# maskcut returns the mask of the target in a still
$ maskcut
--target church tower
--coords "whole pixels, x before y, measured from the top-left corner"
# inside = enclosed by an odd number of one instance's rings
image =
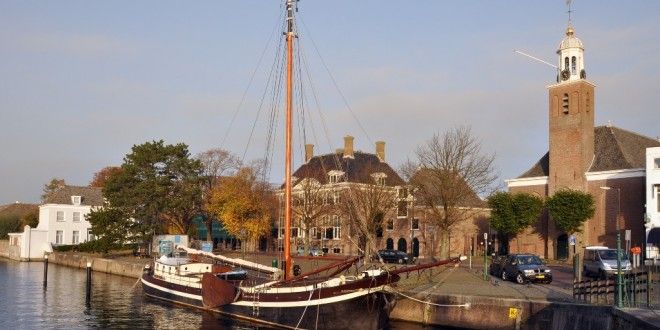
[[[575,36],[575,32],[569,21],[566,35],[561,42],[557,51],[558,59],[558,68],[557,83],[548,87],[549,91],[549,166],[548,189],[549,195],[553,195],[555,191],[565,188],[586,191],[586,180],[585,173],[589,168],[594,156],[594,85],[586,79],[586,73],[584,63],[584,50],[582,42]]]

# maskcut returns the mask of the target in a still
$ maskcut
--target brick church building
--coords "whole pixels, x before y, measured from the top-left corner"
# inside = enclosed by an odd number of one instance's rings
[[[573,189],[591,194],[595,202],[595,215],[584,223],[582,233],[577,235],[577,247],[593,245],[616,246],[617,214],[619,219],[619,228],[631,230],[631,246],[643,246],[645,241],[644,215],[645,211],[645,156],[646,148],[660,146],[657,140],[610,125],[595,127],[594,122],[596,98],[595,85],[586,79],[584,51],[582,42],[576,37],[573,27],[569,25],[557,51],[559,71],[557,83],[548,87],[549,95],[549,151],[531,168],[515,179],[506,180],[511,193],[526,192],[545,198],[562,189]],[[565,259],[568,255],[568,235],[559,229],[545,212],[536,224],[509,242],[510,253],[525,252],[535,253],[549,259]]]

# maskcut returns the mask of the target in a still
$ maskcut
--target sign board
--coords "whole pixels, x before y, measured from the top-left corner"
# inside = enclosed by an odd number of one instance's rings
[[[574,235],[570,235],[569,238],[569,245],[574,246],[576,245],[576,236]]]
[[[625,239],[626,241],[630,241],[631,239],[631,230],[625,230]]]
[[[517,319],[519,313],[519,309],[518,309],[514,307],[510,307],[509,310],[509,319]]]
[[[172,253],[174,249],[174,245],[172,241],[166,240],[162,241],[160,241],[158,247],[159,245],[159,251],[158,251],[160,256],[164,255],[168,255]]]
[[[214,243],[207,241],[203,241],[205,242],[201,242],[201,250],[205,252],[212,252],[213,244]]]

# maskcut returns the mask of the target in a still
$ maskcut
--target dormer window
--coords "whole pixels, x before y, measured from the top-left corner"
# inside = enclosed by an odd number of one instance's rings
[[[80,205],[81,203],[81,196],[71,196],[71,200],[73,205]]]
[[[375,174],[371,174],[371,175],[374,180],[376,185],[380,186],[384,186],[386,182],[387,175],[383,173],[373,173]]]
[[[330,171],[328,174],[328,183],[332,184],[341,182],[343,177],[344,173],[340,171]]]

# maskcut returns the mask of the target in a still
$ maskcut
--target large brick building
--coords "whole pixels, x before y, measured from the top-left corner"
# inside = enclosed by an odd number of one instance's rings
[[[385,160],[385,142],[376,142],[374,154],[354,150],[353,137],[347,135],[344,139],[344,148],[330,154],[314,155],[314,146],[307,144],[305,150],[305,162],[293,174],[293,197],[294,211],[291,240],[293,252],[302,249],[309,238],[309,247],[321,249],[328,254],[358,255],[357,232],[340,209],[339,204],[344,203],[346,198],[351,198],[351,189],[369,189],[368,186],[379,186],[392,197],[389,201],[380,200],[391,205],[375,235],[375,247],[379,249],[395,249],[406,252],[415,257],[424,258],[439,255],[439,228],[435,226],[430,210],[416,203],[408,192],[408,185]],[[487,218],[489,214],[484,202],[476,196],[465,206],[472,208],[472,216],[456,225],[452,230],[450,244],[450,251],[452,255],[469,253],[471,248],[476,250],[479,246],[478,235],[488,230]],[[275,246],[281,247],[283,234],[283,189],[278,194],[280,201],[279,219],[275,225],[277,234]],[[308,226],[302,219],[306,213],[313,217]],[[311,204],[308,208],[303,204]]]
[[[545,198],[562,189],[572,189],[589,193],[593,196],[596,208],[594,216],[585,223],[582,233],[578,235],[578,246],[595,245],[615,246],[618,211],[620,221],[618,228],[632,230],[631,246],[643,246],[645,239],[644,223],[645,205],[645,148],[660,146],[659,141],[613,126],[594,126],[595,104],[595,85],[587,80],[584,62],[584,49],[582,43],[574,34],[574,29],[569,26],[557,52],[559,59],[559,73],[556,84],[549,86],[549,151],[527,171],[515,179],[506,180],[510,192],[527,192]],[[558,229],[547,214],[543,214],[537,223],[510,242],[510,251],[536,253],[550,259],[567,257],[569,247],[567,234]]]

